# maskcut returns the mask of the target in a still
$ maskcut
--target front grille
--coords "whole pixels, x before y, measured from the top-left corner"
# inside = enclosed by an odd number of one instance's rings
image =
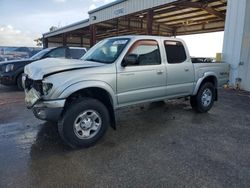
[[[26,75],[26,78],[24,84],[25,88],[29,90],[30,90],[33,83],[33,80],[29,79]]]
[[[29,89],[33,88],[37,91],[42,95],[43,95],[42,81],[40,80],[34,80],[30,79],[26,76],[25,82],[24,83],[25,89],[31,90]]]
[[[42,82],[40,81],[33,81],[32,87],[36,90],[37,90],[42,96],[43,94]]]

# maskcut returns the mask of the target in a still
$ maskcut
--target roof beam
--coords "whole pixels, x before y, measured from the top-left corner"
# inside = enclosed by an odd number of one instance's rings
[[[197,20],[189,23],[188,25],[186,24],[181,23],[175,24],[171,24],[172,27],[176,27],[176,28],[188,26],[197,25],[201,25],[205,23],[206,24],[215,22],[215,23],[220,21],[220,19],[216,18],[218,19],[211,18],[207,18],[205,19]]]
[[[174,14],[168,15],[164,15],[164,13],[161,15],[156,15],[154,18],[154,20],[169,19],[171,19],[178,16],[182,16],[190,14],[194,14],[194,13],[196,14],[201,12],[203,11],[199,9],[191,10],[190,12],[189,8],[184,8],[186,9],[182,9],[182,12]],[[223,8],[226,6],[224,5],[216,5],[211,8]],[[186,10],[188,11],[185,11]]]
[[[210,8],[207,4],[200,2],[195,2],[185,1],[181,1],[183,2],[176,3],[176,6],[182,7],[186,7],[197,8],[201,9],[223,20],[225,20],[225,15],[222,13],[216,10],[211,7]]]
[[[207,16],[211,17],[211,15],[207,13],[202,13],[204,14],[200,14],[195,16],[191,16],[175,19],[170,20],[164,19],[160,19],[156,21],[159,23],[166,22],[168,24],[174,22],[183,22],[190,21],[190,20],[202,17],[209,17]],[[216,18],[215,16],[214,18]]]

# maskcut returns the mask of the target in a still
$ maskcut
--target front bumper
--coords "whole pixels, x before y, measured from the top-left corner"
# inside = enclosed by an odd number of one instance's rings
[[[65,103],[66,99],[64,99],[44,100],[41,95],[41,91],[39,92],[41,89],[39,83],[34,83],[38,81],[34,81],[28,78],[27,75],[23,74],[22,78],[22,82],[23,86],[25,89],[25,102],[28,109],[32,109],[32,110],[34,114],[38,119],[50,121],[58,121],[62,113]]]
[[[60,100],[42,101],[37,102],[33,107],[32,109],[35,116],[39,119],[49,121],[53,121],[57,122],[59,119],[62,113],[64,105],[66,100],[64,99],[60,99]]]

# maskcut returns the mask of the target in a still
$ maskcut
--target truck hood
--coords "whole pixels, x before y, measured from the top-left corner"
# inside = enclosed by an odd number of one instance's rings
[[[36,61],[26,66],[25,67],[24,73],[27,74],[30,79],[37,80],[41,80],[45,77],[51,75],[62,72],[67,71],[79,69],[89,68],[102,66],[105,64],[100,63],[80,60],[66,59],[51,58],[47,58],[42,60]]]

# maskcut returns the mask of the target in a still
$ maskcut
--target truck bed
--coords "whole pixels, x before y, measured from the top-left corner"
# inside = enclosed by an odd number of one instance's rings
[[[195,76],[195,80],[197,80],[202,77],[203,77],[204,74],[209,72],[213,72],[218,79],[218,86],[222,86],[223,84],[228,82],[229,70],[229,64],[225,63],[214,63],[210,62],[212,63],[193,63],[194,70]]]

